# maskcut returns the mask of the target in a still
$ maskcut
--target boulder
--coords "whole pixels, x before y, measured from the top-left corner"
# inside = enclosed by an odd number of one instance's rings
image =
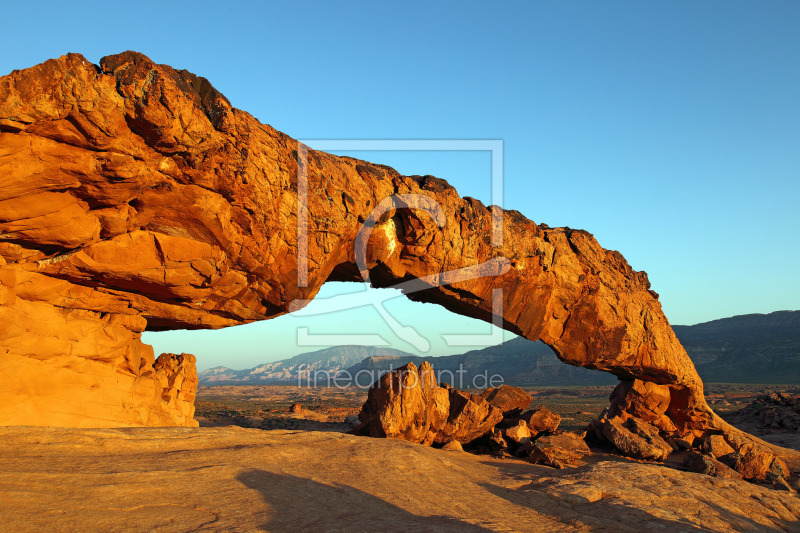
[[[452,388],[448,389],[437,386],[432,366],[427,362],[422,362],[418,370],[413,362],[384,375],[372,385],[368,392],[368,397],[359,414],[360,424],[352,433],[367,436],[397,438],[428,445],[456,440],[464,444],[490,432],[502,418],[502,411],[491,405],[482,397]]]
[[[198,386],[195,355],[189,354],[162,353],[153,364],[154,376],[158,381],[161,402],[152,405],[149,412],[142,419],[149,415],[155,419],[159,413],[164,413],[165,417],[169,417],[169,421],[163,425],[198,426],[194,419],[196,391]],[[91,410],[92,406],[83,406],[87,411]],[[141,366],[146,370],[146,365],[142,361]],[[145,423],[141,425],[150,425]]]
[[[494,430],[487,434],[485,437],[486,444],[488,444],[488,451],[490,452],[506,450],[508,447],[508,443],[504,437],[502,431],[498,429],[494,429]]]
[[[734,453],[735,450],[727,443],[722,435],[717,435],[711,434],[704,438],[701,444],[701,448],[702,452],[716,459],[729,454]]]
[[[721,459],[724,463],[741,474],[745,480],[767,483],[771,483],[775,477],[788,478],[791,474],[785,462],[766,451],[760,448],[752,447],[744,453],[736,452],[725,455]]]
[[[501,410],[505,417],[512,417],[517,415],[523,411],[529,405],[532,400],[531,396],[521,388],[507,385],[501,385],[500,387],[487,389],[480,394],[489,404]]]
[[[463,444],[467,443],[491,431],[503,418],[503,412],[489,403],[482,397],[452,388],[444,392],[449,393],[449,412],[446,420],[438,430],[435,437],[436,442],[444,443],[453,440],[457,440]]]
[[[751,428],[760,434],[795,433],[800,429],[800,396],[777,392],[759,396],[747,405],[738,411],[729,415],[728,419],[732,422],[747,428]]]
[[[581,436],[571,432],[564,432],[556,434],[540,437],[532,443],[527,459],[531,462],[537,464],[542,464],[558,468],[564,468],[568,466],[576,466],[583,457],[590,453],[590,449]]]
[[[456,440],[452,440],[444,444],[441,449],[444,450],[449,451],[464,452],[463,448],[460,442]]]
[[[533,440],[519,446],[514,453],[515,457],[525,458],[529,457],[533,449]]]
[[[516,445],[523,445],[531,442],[531,433],[525,421],[520,419],[517,424],[503,430],[503,434],[506,440],[512,442]]]
[[[719,477],[731,479],[740,479],[743,477],[737,472],[723,463],[711,457],[694,451],[689,451],[684,460],[684,465],[692,472],[704,474],[715,477]]]
[[[670,403],[671,396],[669,387],[637,379],[631,380],[622,380],[611,394],[609,412],[612,417],[626,413],[645,422],[652,423],[660,420],[662,416],[666,413]]]
[[[663,461],[673,450],[671,446],[659,436],[657,428],[634,418],[630,418],[624,423],[618,418],[605,418],[600,425],[604,437],[620,452],[624,455],[639,459],[658,461]]]
[[[448,391],[437,386],[431,365],[424,361],[418,369],[412,362],[382,376],[368,391],[368,397],[359,414],[360,426],[352,431],[356,434],[375,437],[397,438],[428,445],[433,442],[438,430],[444,425],[449,409]]]
[[[786,491],[792,493],[796,492],[787,481],[785,478],[779,475],[769,472],[766,477],[766,482],[771,483],[774,489],[777,490]]]
[[[528,411],[522,414],[520,418],[525,421],[532,435],[535,436],[544,433],[555,433],[559,426],[561,418],[559,414],[553,413],[545,407],[541,407],[536,410]]]

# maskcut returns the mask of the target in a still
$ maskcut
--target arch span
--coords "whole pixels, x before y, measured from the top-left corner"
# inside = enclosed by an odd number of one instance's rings
[[[232,106],[202,78],[155,63],[139,53],[129,52],[103,58],[98,67],[75,53],[0,78],[0,385],[0,424],[123,425],[192,424],[193,362],[189,356],[154,360],[152,349],[139,341],[142,330],[217,328],[274,317],[313,297],[326,280],[349,280],[366,274],[375,287],[423,285],[424,290],[408,291],[411,299],[439,304],[454,312],[490,321],[499,312],[504,328],[550,345],[564,362],[617,374],[622,380],[646,382],[669,398],[660,423],[684,435],[718,431],[745,442],[756,442],[722,422],[705,403],[701,379],[670,327],[644,272],[633,271],[619,252],[605,250],[585,231],[536,224],[515,211],[504,211],[458,195],[445,181],[429,176],[402,176],[391,168],[311,150]]]

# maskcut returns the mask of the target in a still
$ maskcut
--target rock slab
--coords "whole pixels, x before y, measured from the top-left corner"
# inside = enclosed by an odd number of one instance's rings
[[[432,366],[424,361],[418,369],[412,362],[382,376],[373,385],[368,392],[368,397],[359,414],[360,426],[353,430],[353,434],[375,437],[397,438],[429,446],[435,442],[442,444],[454,441],[464,444],[490,432],[503,417],[502,411],[488,402],[482,397],[455,389],[437,386]]]
[[[526,463],[443,451],[392,439],[368,439],[331,432],[269,431],[235,428],[149,428],[103,429],[0,428],[0,491],[4,505],[0,506],[0,522],[5,530],[23,533],[49,531],[187,532],[192,531],[436,531],[529,531],[533,532],[654,531],[762,532],[799,530],[800,500],[795,495],[737,480],[722,479],[606,457],[576,469],[560,470]]]

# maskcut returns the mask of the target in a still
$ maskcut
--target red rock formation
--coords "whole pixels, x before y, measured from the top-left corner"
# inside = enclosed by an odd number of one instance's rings
[[[733,448],[729,446],[722,435],[708,435],[703,441],[701,445],[701,449],[703,453],[709,455],[715,459],[725,456],[734,452]]]
[[[489,321],[502,303],[502,327],[531,339],[543,339],[566,362],[666,387],[670,395],[666,414],[678,435],[703,436],[709,429],[726,434],[730,446],[764,445],[724,423],[705,403],[702,382],[668,323],[644,272],[634,272],[618,252],[605,250],[585,231],[538,225],[519,214],[459,196],[445,181],[429,176],[402,176],[388,167],[311,150],[232,106],[205,79],[152,62],[141,54],[128,52],[103,58],[97,67],[75,53],[0,78],[0,373],[3,377],[0,419],[7,423],[83,425],[189,423],[163,400],[150,349],[140,342],[141,331],[180,328],[217,328],[280,316],[313,296],[327,280],[348,281],[367,276],[374,286],[383,287],[419,279],[411,299],[439,304],[454,312]],[[90,414],[62,412],[62,406],[88,394],[106,407]]]
[[[423,362],[418,369],[412,362],[382,376],[369,390],[368,397],[359,414],[360,426],[354,429],[353,433],[366,436],[398,438],[425,445],[455,441],[467,443],[489,432],[503,418],[501,410],[488,403],[484,398],[451,388],[438,387],[433,370],[429,363]]]
[[[545,407],[541,407],[536,410],[528,411],[522,414],[520,418],[525,421],[532,435],[536,436],[542,433],[555,433],[559,427],[561,419],[560,415],[553,413]]]
[[[721,477],[731,479],[742,479],[742,475],[737,472],[723,463],[713,458],[691,450],[687,455],[684,461],[685,465],[690,471],[716,477]]]
[[[518,419],[517,424],[503,430],[503,435],[505,439],[518,445],[522,445],[530,443],[532,435],[528,426],[524,420]]]
[[[492,430],[503,418],[502,410],[493,406],[482,397],[452,388],[447,390],[449,403],[449,410],[448,415],[442,426],[438,428],[435,438],[435,442],[444,443],[455,440],[465,444],[474,440]]]
[[[658,429],[638,419],[631,417],[624,423],[618,418],[602,419],[602,432],[605,437],[614,447],[625,455],[640,459],[662,461],[673,451],[672,447],[660,437]]]
[[[488,403],[500,409],[503,413],[504,417],[509,417],[520,414],[532,401],[532,397],[521,388],[507,385],[502,385],[499,387],[486,389],[479,395],[486,399]]]
[[[429,363],[423,362],[419,369],[412,363],[385,374],[370,388],[367,399],[359,415],[361,425],[354,429],[353,433],[367,436],[397,438],[428,445],[433,443],[438,431],[444,424],[447,419],[450,407],[449,399],[447,390],[437,386],[432,368]]]
[[[564,432],[553,435],[539,437],[524,454],[527,460],[535,464],[542,464],[562,469],[568,466],[577,466],[583,457],[590,453],[589,447],[579,435],[569,432]]]
[[[611,394],[609,415],[613,416],[622,415],[631,415],[649,423],[655,423],[661,420],[669,408],[671,397],[669,386],[638,380],[622,380]]]

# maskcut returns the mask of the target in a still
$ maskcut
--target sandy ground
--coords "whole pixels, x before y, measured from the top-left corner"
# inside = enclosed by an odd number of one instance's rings
[[[331,432],[244,429],[239,427],[195,428],[79,429],[0,427],[0,530],[11,532],[40,531],[623,531],[800,531],[800,497],[747,483],[718,479],[659,466],[631,462],[612,456],[595,456],[583,467],[560,471],[515,460],[503,460],[433,449],[396,440],[366,438]]]

